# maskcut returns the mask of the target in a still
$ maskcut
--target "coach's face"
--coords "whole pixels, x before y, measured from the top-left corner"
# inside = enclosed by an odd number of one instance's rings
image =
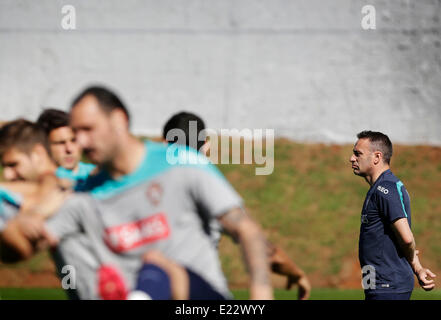
[[[71,126],[75,133],[77,141],[85,154],[94,164],[104,164],[112,161],[113,158],[117,149],[117,130],[114,128],[111,115],[103,111],[95,97],[91,95],[87,95],[74,105],[71,111]]]
[[[364,177],[370,173],[374,165],[373,160],[374,160],[374,156],[371,150],[371,147],[369,139],[359,139],[354,146],[352,155],[350,158],[350,160],[354,174]]]
[[[51,131],[48,136],[49,140],[51,156],[57,165],[65,168],[71,170],[75,169],[80,159],[81,155],[81,150],[76,140],[76,137],[73,130],[68,126],[57,128]]]
[[[37,169],[39,163],[38,159],[33,150],[29,155],[13,147],[5,152],[2,157],[1,161],[3,169],[3,176],[6,181],[32,181],[37,179],[38,175]]]

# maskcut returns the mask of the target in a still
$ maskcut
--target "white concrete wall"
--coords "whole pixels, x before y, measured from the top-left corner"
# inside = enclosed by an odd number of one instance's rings
[[[66,108],[79,90],[92,83],[103,83],[115,89],[127,104],[133,115],[133,130],[138,133],[159,133],[163,122],[173,113],[184,109],[199,113],[211,128],[274,128],[276,135],[289,137],[297,140],[344,143],[354,141],[356,133],[366,128],[380,130],[389,134],[393,142],[441,145],[441,1],[429,0],[353,0],[184,0],[102,0],[98,1],[88,0],[0,0],[0,104],[2,121],[21,116],[35,120],[43,106]],[[361,7],[373,3],[377,12],[377,30],[366,31],[361,28]],[[76,8],[77,30],[66,31],[61,28],[61,9],[67,3]]]

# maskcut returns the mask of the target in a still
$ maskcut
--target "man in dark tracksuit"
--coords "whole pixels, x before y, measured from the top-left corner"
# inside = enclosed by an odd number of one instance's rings
[[[392,155],[392,144],[387,136],[379,132],[363,131],[357,135],[358,139],[354,147],[350,160],[354,174],[364,177],[371,187],[367,194],[362,208],[359,244],[359,258],[363,276],[363,286],[366,300],[406,300],[410,299],[414,285],[414,274],[417,276],[419,283],[425,291],[433,290],[435,284],[432,278],[436,275],[421,265],[415,245],[415,241],[410,228],[411,224],[410,199],[407,191],[403,184],[391,171],[389,166]]]

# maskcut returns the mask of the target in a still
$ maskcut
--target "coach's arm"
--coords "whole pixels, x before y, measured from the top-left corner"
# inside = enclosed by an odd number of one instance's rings
[[[267,247],[265,238],[259,226],[247,215],[243,209],[239,208],[234,208],[218,218],[224,229],[239,241],[251,279],[250,290],[250,298],[262,300],[273,299],[273,291],[271,286],[269,264],[267,253]]]
[[[401,218],[394,221],[391,225],[400,246],[407,260],[411,266],[414,272],[418,279],[420,285],[424,290],[429,291],[435,287],[435,283],[433,279],[429,281],[428,277],[436,278],[436,275],[428,269],[423,267],[420,262],[418,256],[418,252],[412,232],[408,223],[407,218]]]

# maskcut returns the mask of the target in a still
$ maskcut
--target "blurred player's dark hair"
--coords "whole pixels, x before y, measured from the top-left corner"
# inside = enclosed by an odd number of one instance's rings
[[[96,98],[98,102],[101,109],[107,113],[111,113],[114,110],[118,109],[122,111],[126,116],[129,123],[130,121],[130,117],[129,113],[127,109],[119,97],[115,93],[108,89],[104,87],[96,86],[92,86],[87,88],[76,97],[71,104],[71,108],[72,108],[85,97],[90,95]]]
[[[171,117],[164,126],[163,131],[163,139],[166,139],[168,132],[173,129],[180,129],[184,131],[186,139],[186,145],[189,146],[190,144],[190,121],[196,122],[197,135],[196,139],[198,138],[201,131],[205,129],[205,125],[202,119],[198,116],[192,113],[188,112],[179,112]],[[205,142],[205,135],[203,138],[204,141],[197,141],[197,148],[199,151],[204,144]],[[177,137],[175,136],[173,141],[167,141],[173,143],[179,142]]]
[[[357,134],[357,139],[368,139],[371,144],[372,151],[379,151],[383,154],[383,158],[386,163],[390,165],[390,161],[393,154],[393,149],[392,144],[388,136],[380,132],[366,130]]]
[[[48,136],[51,131],[58,128],[63,127],[69,126],[69,114],[61,110],[54,109],[46,109],[42,112],[38,118],[37,123],[45,131]]]
[[[42,128],[35,123],[24,119],[19,119],[6,123],[0,130],[0,158],[6,152],[12,148],[15,148],[22,152],[29,154],[35,145],[40,144],[49,152],[49,146],[47,136]]]

